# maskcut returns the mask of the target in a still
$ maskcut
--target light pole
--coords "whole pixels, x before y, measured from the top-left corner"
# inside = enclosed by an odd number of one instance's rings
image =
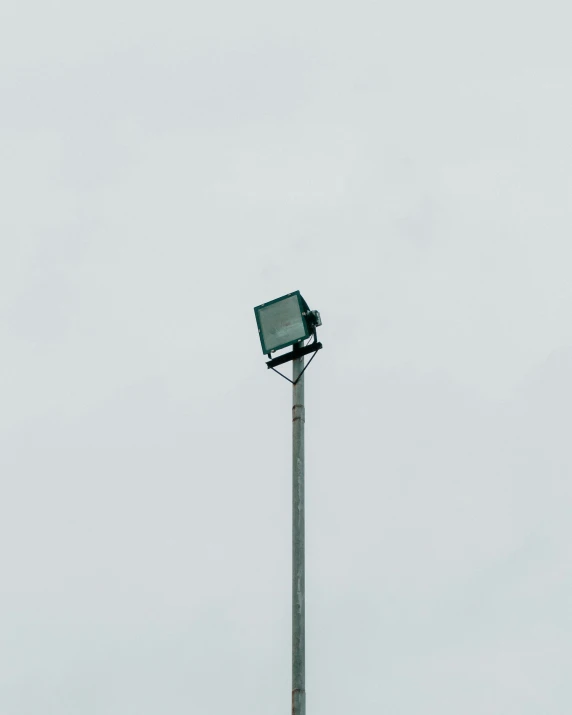
[[[255,308],[255,312],[263,353],[267,355],[292,345],[292,351],[267,361],[267,367],[277,371],[276,367],[290,361],[294,362],[292,380],[279,373],[293,384],[292,427],[292,480],[293,484],[292,517],[292,715],[306,715],[305,666],[305,505],[304,498],[305,476],[305,441],[304,437],[305,417],[304,390],[305,355],[313,353],[308,365],[323,346],[317,340],[316,328],[322,324],[318,311],[311,311],[299,292],[295,292]],[[315,341],[305,346],[304,341],[312,335]]]
[[[305,476],[305,416],[304,393],[304,355],[293,359],[293,371],[292,444],[293,448],[292,471],[293,491],[292,514],[292,715],[306,715],[305,691],[305,502],[304,498]]]

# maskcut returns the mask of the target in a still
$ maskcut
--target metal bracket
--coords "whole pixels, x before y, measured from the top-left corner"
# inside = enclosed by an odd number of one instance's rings
[[[322,349],[322,344],[318,342],[314,342],[302,348],[295,348],[289,352],[276,358],[270,360],[266,363],[268,368],[272,369],[277,366],[291,361],[302,356],[316,351]]]
[[[268,368],[272,370],[292,384],[295,385],[300,379],[315,357],[318,351],[323,347],[321,343],[317,342],[300,349],[291,351],[291,352],[284,356],[277,358],[266,363]],[[291,361],[296,358],[310,353],[314,353],[301,372],[295,382],[282,373],[275,369],[274,365],[279,365]]]

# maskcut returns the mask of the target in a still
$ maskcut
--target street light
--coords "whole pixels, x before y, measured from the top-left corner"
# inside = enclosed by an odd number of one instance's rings
[[[293,481],[292,564],[292,715],[306,715],[305,666],[305,529],[304,496],[305,467],[304,440],[305,409],[304,400],[304,372],[323,345],[317,341],[316,328],[322,325],[319,311],[311,311],[300,293],[296,291],[254,308],[263,354],[268,355],[292,345],[291,351],[267,361],[266,365],[293,384],[292,471]],[[276,366],[293,361],[292,380],[276,370]],[[303,342],[311,336],[315,337],[312,343],[305,346]],[[304,356],[312,353],[312,357],[305,367]]]

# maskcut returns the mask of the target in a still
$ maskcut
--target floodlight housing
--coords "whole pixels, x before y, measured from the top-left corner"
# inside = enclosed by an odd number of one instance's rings
[[[308,306],[298,290],[254,308],[263,353],[266,355],[306,339],[312,334],[312,321]]]

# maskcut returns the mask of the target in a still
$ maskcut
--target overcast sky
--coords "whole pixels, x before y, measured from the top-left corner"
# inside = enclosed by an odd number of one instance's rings
[[[322,350],[307,373],[307,715],[568,715],[572,710],[572,453],[572,280],[572,53],[569,3],[486,0],[479,3],[428,2],[234,2],[22,0],[0,8],[0,484],[0,714],[9,715],[287,715],[290,705],[291,388],[264,366],[252,306],[297,289],[323,317]]]

